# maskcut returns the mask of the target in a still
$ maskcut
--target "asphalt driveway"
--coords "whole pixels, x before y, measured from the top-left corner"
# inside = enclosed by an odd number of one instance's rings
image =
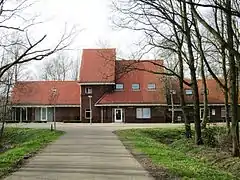
[[[143,127],[170,126],[174,126],[167,124],[150,125],[152,124],[145,125],[103,124],[96,124],[92,125],[86,124],[85,125],[79,124],[58,124],[58,128],[66,131],[67,133],[59,139],[45,148],[44,150],[29,161],[29,162],[16,172],[4,179],[7,180],[32,180],[36,179],[47,180],[104,180],[108,179],[115,180],[117,179],[122,180],[149,180],[153,179],[132,156],[125,148],[112,131],[117,129],[138,127],[139,128]],[[50,124],[19,124],[15,126],[42,128],[49,128]]]

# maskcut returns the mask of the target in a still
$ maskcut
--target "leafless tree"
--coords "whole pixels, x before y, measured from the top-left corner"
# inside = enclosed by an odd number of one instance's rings
[[[44,66],[42,70],[42,78],[45,80],[60,80],[62,81],[71,79],[76,72],[75,73],[75,68],[72,68],[76,65],[74,63],[67,54],[60,52],[54,57],[44,62]]]
[[[63,33],[55,43],[55,45],[51,46],[43,45],[48,38],[48,35],[46,34],[38,38],[31,36],[30,29],[33,30],[39,22],[36,21],[36,15],[31,16],[25,12],[35,3],[30,0],[0,0],[0,28],[1,32],[0,39],[0,85],[0,89],[4,91],[1,94],[2,98],[5,100],[3,105],[1,119],[2,123],[1,130],[1,135],[4,129],[4,125],[6,118],[7,111],[9,108],[9,97],[14,80],[17,81],[19,78],[19,72],[23,65],[29,62],[34,61],[39,61],[57,52],[61,51],[70,45],[74,38],[77,34],[77,30],[72,27],[69,31],[66,25]]]
[[[189,133],[190,126],[185,113],[184,112],[186,108],[184,97],[183,83],[187,85],[192,87],[196,92],[194,96],[197,100],[195,106],[196,106],[195,110],[196,114],[195,119],[195,124],[197,128],[196,133],[199,135],[196,135],[196,143],[200,144],[202,143],[201,136],[200,122],[199,113],[199,100],[196,77],[195,72],[194,57],[188,55],[193,53],[188,51],[187,44],[186,33],[184,24],[184,20],[186,20],[182,17],[183,9],[183,4],[172,1],[153,1],[145,1],[141,0],[137,1],[129,1],[125,0],[120,3],[114,3],[114,6],[117,11],[117,13],[121,13],[122,17],[115,22],[116,25],[122,28],[128,28],[137,31],[141,31],[145,33],[146,37],[145,44],[142,49],[143,53],[148,52],[152,49],[160,49],[163,53],[163,51],[167,51],[171,54],[177,57],[177,63],[180,67],[179,71],[175,71],[178,69],[171,69],[163,65],[162,67],[168,72],[164,75],[173,75],[180,79],[179,80],[181,90],[181,103],[185,121],[186,129]],[[184,67],[184,64],[190,67],[191,65],[190,71],[192,68],[192,75],[193,81],[190,83],[184,80],[184,75],[182,67]],[[164,74],[163,72],[160,73]]]

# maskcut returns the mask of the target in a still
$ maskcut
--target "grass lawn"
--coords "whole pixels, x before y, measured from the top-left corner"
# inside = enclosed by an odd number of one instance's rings
[[[137,129],[121,130],[116,132],[119,137],[128,148],[133,152],[144,153],[151,161],[154,165],[166,169],[168,173],[183,179],[197,179],[202,180],[206,179],[213,180],[222,180],[239,179],[236,177],[240,177],[240,167],[239,158],[232,158],[230,153],[220,151],[219,148],[214,148],[203,146],[198,146],[194,145],[193,140],[186,140],[184,137],[184,130],[180,128],[176,129]]]
[[[45,146],[49,143],[56,139],[64,133],[60,131],[58,131],[54,132],[47,129],[39,129],[17,128],[6,128],[4,134],[3,141],[1,142],[0,163],[0,178],[4,176],[13,171],[23,163],[23,159],[30,157],[39,150]]]

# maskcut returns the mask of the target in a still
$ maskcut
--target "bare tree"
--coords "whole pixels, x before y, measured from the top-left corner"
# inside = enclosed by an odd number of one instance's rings
[[[119,4],[115,3],[114,5],[117,12],[122,14],[121,18],[114,23],[118,26],[122,28],[128,28],[137,31],[141,31],[145,33],[146,37],[145,45],[141,49],[143,53],[148,52],[152,49],[160,49],[163,53],[163,51],[167,51],[171,54],[177,57],[177,64],[182,67],[185,65],[189,66],[191,72],[192,82],[188,82],[184,80],[184,74],[182,70],[178,71],[165,67],[167,66],[161,66],[167,71],[169,72],[164,75],[173,75],[179,78],[180,85],[181,89],[181,103],[183,112],[186,110],[184,96],[183,83],[193,88],[196,101],[194,110],[195,114],[196,141],[197,145],[202,143],[201,137],[201,133],[199,111],[199,99],[198,88],[196,79],[195,66],[195,60],[193,52],[191,45],[191,35],[190,38],[186,38],[186,34],[191,34],[191,29],[185,28],[190,26],[189,22],[188,20],[186,24],[184,20],[189,18],[187,12],[184,14],[188,16],[183,19],[184,11],[182,3],[172,1],[146,1],[142,0],[136,1],[128,1],[126,0]],[[186,124],[186,131],[190,129],[189,121],[187,119],[186,113],[183,113],[184,117]],[[190,48],[186,45],[190,43]],[[167,56],[166,59],[170,59]]]
[[[68,56],[68,55],[61,52],[60,53],[55,56],[55,57],[44,62],[44,66],[42,70],[42,78],[45,80],[59,80],[63,81],[69,79],[70,79],[74,76],[72,74],[76,73],[74,68],[73,70],[73,68],[75,64],[74,63]]]
[[[69,31],[66,26],[64,31],[57,41],[56,40],[55,45],[51,46],[43,45],[43,44],[48,38],[47,34],[44,35],[38,38],[30,36],[29,29],[34,29],[39,22],[36,22],[36,16],[24,16],[25,12],[31,7],[34,2],[30,0],[0,0],[0,28],[1,32],[0,39],[0,81],[0,89],[4,91],[1,94],[2,98],[5,100],[1,108],[2,112],[1,119],[2,123],[1,130],[1,135],[4,129],[4,125],[6,118],[7,111],[9,110],[9,97],[14,80],[17,81],[19,78],[19,72],[22,68],[24,64],[33,61],[39,61],[55,53],[64,49],[70,45],[77,33],[76,29],[72,27]]]

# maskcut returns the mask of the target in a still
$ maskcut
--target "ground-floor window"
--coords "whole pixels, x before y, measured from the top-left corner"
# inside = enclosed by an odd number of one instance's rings
[[[89,109],[85,109],[85,119],[90,119],[91,115],[91,110]]]
[[[221,117],[225,117],[226,115],[226,111],[225,107],[221,107]]]
[[[41,120],[43,121],[47,120],[47,108],[46,107],[42,107],[41,110]]]
[[[214,109],[212,109],[212,115],[215,116],[216,114],[216,110]]]
[[[146,119],[151,118],[151,109],[149,108],[137,108],[136,111],[136,118],[141,119]]]

